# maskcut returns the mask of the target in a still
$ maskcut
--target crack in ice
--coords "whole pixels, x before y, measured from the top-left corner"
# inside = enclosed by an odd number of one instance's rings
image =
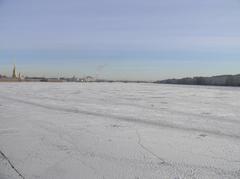
[[[25,178],[18,170],[17,168],[16,170],[16,168],[6,155],[0,150],[0,153],[2,156],[8,163],[11,167],[19,176],[20,177],[23,179],[25,179]]]
[[[147,147],[142,144],[141,137],[137,129],[136,132],[138,139],[138,143],[140,147],[155,157],[160,160],[162,165],[165,165],[170,163],[167,163],[164,159],[160,157],[152,151]]]

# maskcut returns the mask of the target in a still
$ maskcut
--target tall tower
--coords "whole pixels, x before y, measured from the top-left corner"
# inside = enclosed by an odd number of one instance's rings
[[[16,71],[16,67],[15,64],[14,64],[12,76],[12,78],[17,79]]]

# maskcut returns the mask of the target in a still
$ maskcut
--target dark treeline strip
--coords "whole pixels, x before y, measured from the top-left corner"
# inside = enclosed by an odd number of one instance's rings
[[[178,84],[195,85],[207,85],[224,86],[240,86],[240,74],[236,75],[225,75],[209,77],[196,77],[190,78],[174,79],[170,79],[159,81],[153,82],[155,83],[172,84]]]

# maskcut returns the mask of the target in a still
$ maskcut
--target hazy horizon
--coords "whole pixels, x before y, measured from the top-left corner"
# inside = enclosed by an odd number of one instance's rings
[[[204,1],[185,0],[181,1],[175,0],[164,1],[156,0],[145,1],[141,0],[105,0],[99,1],[95,0],[83,1],[72,0],[32,1],[28,0],[16,1],[0,0],[0,74],[11,75],[13,63],[17,64],[17,70],[27,76],[45,76],[58,77],[65,76],[69,77],[74,75],[79,77],[90,75],[98,78],[128,80],[159,80],[169,78],[179,78],[189,76],[209,76],[223,74],[238,74],[240,63],[240,2],[236,0],[220,0]]]

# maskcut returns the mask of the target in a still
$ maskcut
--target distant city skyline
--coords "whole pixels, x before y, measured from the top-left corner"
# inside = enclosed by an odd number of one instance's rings
[[[79,77],[88,75],[100,78],[127,80],[159,80],[169,78],[179,78],[187,76],[209,76],[223,74],[240,74],[240,0],[204,0],[200,1],[190,0],[171,0],[167,1],[161,0],[152,0],[148,1],[140,0],[67,0],[46,0],[36,1],[26,0],[16,1],[0,0],[0,74],[11,75],[13,64],[17,64],[17,70],[27,76],[43,76],[58,77],[65,76],[70,77],[74,75]]]

